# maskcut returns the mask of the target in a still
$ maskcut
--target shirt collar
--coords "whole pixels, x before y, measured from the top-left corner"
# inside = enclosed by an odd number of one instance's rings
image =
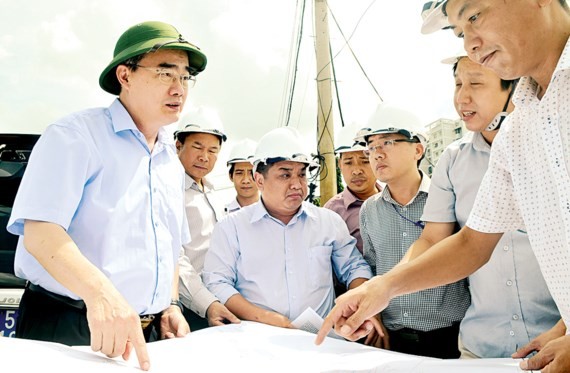
[[[256,203],[253,208],[253,212],[249,223],[253,223],[261,220],[264,218],[268,218],[278,220],[269,214],[262,201],[261,197],[260,200]],[[294,224],[300,217],[305,216],[315,219],[317,219],[317,217],[313,211],[305,205],[309,202],[303,202],[299,210],[288,224]]]
[[[513,96],[513,101],[515,105],[515,111],[517,106],[530,105],[531,102],[536,101],[539,90],[538,83],[530,77],[526,76],[521,77],[516,89],[515,93]],[[570,69],[570,37],[566,43],[564,48],[560,56],[556,67],[550,79],[549,86],[557,77],[560,72]]]
[[[345,188],[342,193],[342,201],[345,208],[348,209],[353,203],[358,202],[364,202],[364,201],[360,199],[350,191],[348,187],[345,187]],[[380,192],[383,189],[381,185],[377,182],[375,185],[376,189]]]
[[[418,170],[422,176],[422,179],[416,195],[411,199],[407,205],[412,204],[420,193],[428,193],[430,187],[431,181],[428,175],[426,175],[422,170]],[[387,185],[380,194],[380,198],[384,199],[386,201],[394,204],[398,204],[392,197],[389,191],[389,187]]]
[[[468,131],[461,139],[459,145],[461,149],[462,148],[470,143],[476,151],[485,152],[489,153],[491,148],[489,144],[485,140],[483,136],[480,132],[476,132]]]
[[[136,134],[136,133],[140,133],[142,135],[141,131],[138,129],[131,116],[119,99],[117,97],[109,107],[110,116],[111,114],[113,128],[116,133],[129,130]],[[174,140],[167,133],[164,127],[161,127],[158,132],[157,142],[166,145],[174,145]]]
[[[187,174],[185,174],[185,190],[192,189],[201,192],[203,192],[198,184],[192,177]],[[202,178],[202,184],[204,188],[204,193],[210,192],[214,189],[213,184],[210,183],[206,177]]]

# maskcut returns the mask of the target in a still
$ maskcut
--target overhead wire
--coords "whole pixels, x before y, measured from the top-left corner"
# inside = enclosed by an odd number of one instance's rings
[[[297,28],[293,28],[296,30],[297,38],[295,39],[292,37],[293,40],[296,40],[295,45],[296,43],[294,57],[290,55],[290,66],[293,59],[294,59],[293,66],[289,68],[288,81],[287,85],[289,88],[287,106],[285,113],[286,118],[284,121],[286,126],[288,126],[290,121],[293,101],[296,86],[298,63],[303,32],[304,24],[304,17],[306,5],[306,0],[298,0],[297,3],[296,20]]]
[[[362,72],[376,94],[382,103],[384,101],[376,88],[370,79],[351,46],[349,41],[344,34],[334,14],[327,1],[327,6],[332,17],[339,31],[345,42],[345,46],[348,47],[351,53]],[[351,36],[352,37],[364,15],[370,8],[376,0],[374,0],[368,7],[360,18]]]

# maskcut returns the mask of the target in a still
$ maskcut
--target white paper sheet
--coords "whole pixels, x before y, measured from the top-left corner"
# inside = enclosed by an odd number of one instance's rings
[[[449,360],[433,359],[387,351],[327,337],[321,346],[314,345],[315,335],[301,330],[280,328],[252,322],[240,323],[204,329],[190,334],[186,337],[147,344],[151,362],[151,372],[169,373],[182,371],[197,372],[360,372],[404,373],[413,372],[427,373],[436,372],[519,373],[518,361],[511,359]],[[57,344],[0,337],[0,361],[3,372],[20,371],[69,373],[108,373],[138,371],[138,363],[134,354],[128,362],[123,362],[120,358],[108,359],[100,354],[91,352],[89,347],[69,347]]]
[[[292,320],[292,325],[296,328],[310,333],[317,334],[323,323],[324,319],[319,315],[309,306],[306,310],[293,321]],[[332,329],[326,336],[343,340],[345,339],[341,336],[340,336]]]

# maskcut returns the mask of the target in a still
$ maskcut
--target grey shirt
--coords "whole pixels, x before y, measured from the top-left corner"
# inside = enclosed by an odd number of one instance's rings
[[[364,245],[364,257],[372,268],[375,275],[383,275],[399,263],[412,243],[418,239],[422,231],[419,223],[427,197],[431,179],[426,175],[422,174],[422,180],[417,194],[407,205],[403,206],[396,202],[392,197],[388,186],[380,193],[368,199],[363,205],[360,212],[361,234]],[[388,306],[382,313],[382,320],[386,328],[393,330],[408,328],[421,331],[429,331],[450,326],[462,319],[470,303],[470,298],[465,279],[455,283],[397,297],[391,300]]]
[[[530,244],[527,234],[521,231],[511,231],[505,233],[497,245],[488,263],[469,277],[470,289],[472,301],[461,324],[460,335],[463,346],[479,357],[488,358],[509,357],[517,348],[527,344],[539,334],[549,329],[561,318],[547,287]],[[463,228],[473,207],[479,186],[488,167],[491,148],[480,133],[469,133],[452,144],[443,153],[434,172],[428,198],[422,220],[432,222],[457,222]],[[492,339],[488,336],[492,332]]]

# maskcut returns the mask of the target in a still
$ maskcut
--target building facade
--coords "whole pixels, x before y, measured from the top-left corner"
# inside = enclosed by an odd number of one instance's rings
[[[467,130],[463,122],[459,119],[454,120],[441,118],[425,126],[429,139],[425,157],[420,166],[422,170],[431,176],[434,168],[441,155],[448,145],[460,138],[465,134]]]

